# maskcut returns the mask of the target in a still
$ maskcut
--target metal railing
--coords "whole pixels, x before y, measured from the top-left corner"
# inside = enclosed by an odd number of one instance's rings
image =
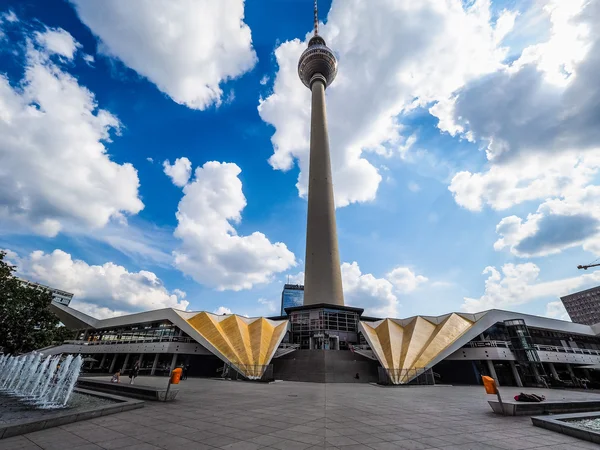
[[[508,341],[495,341],[489,340],[491,341],[473,341],[468,343],[465,347],[478,348],[500,347],[501,348],[510,348],[510,342]]]
[[[379,367],[378,370],[379,380],[378,384],[389,385],[435,385],[435,377],[433,371],[430,369],[423,368],[407,369],[390,369]]]
[[[278,348],[281,349],[298,349],[300,348],[300,344],[282,343],[281,343]]]
[[[600,350],[576,348],[570,347],[550,345],[546,345],[534,344],[535,349],[539,351],[543,351],[578,354],[596,355],[600,356]],[[512,350],[512,344],[508,341],[491,340],[489,341],[471,341],[463,347],[474,348],[488,348],[492,347],[503,348],[508,348]]]
[[[600,356],[600,351],[591,349],[584,349],[569,347],[560,346],[544,345],[539,345],[535,344],[534,347],[539,351],[545,351],[565,353],[584,354],[592,355],[596,355]]]
[[[350,344],[349,347],[355,350],[365,350],[370,351],[373,349],[367,344],[360,345]]]
[[[220,371],[223,378],[234,380],[245,380],[262,381],[266,382],[274,380],[273,373],[273,364],[266,365],[226,364],[224,368]]]
[[[197,342],[194,339],[185,337],[165,337],[161,338],[153,337],[146,338],[140,338],[125,340],[98,340],[94,341],[74,340],[69,340],[63,341],[63,344],[78,345],[114,345],[125,344],[148,343],[173,342],[186,343],[193,343]]]

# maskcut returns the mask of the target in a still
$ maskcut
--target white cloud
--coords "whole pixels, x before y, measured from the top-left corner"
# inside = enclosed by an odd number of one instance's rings
[[[344,295],[346,304],[364,308],[366,315],[372,315],[378,317],[397,317],[398,313],[398,301],[396,296],[393,292],[393,286],[391,282],[383,278],[377,278],[370,274],[362,274],[360,268],[356,262],[351,263],[343,263],[341,267]]]
[[[527,216],[525,220],[515,215],[503,218],[496,228],[496,232],[501,236],[494,244],[495,250],[509,249],[512,254],[522,257],[531,256],[542,256],[559,253],[565,249],[581,245],[584,249],[600,254],[600,186],[589,185],[585,187],[565,188],[561,194],[561,198],[554,198],[546,201],[539,206],[536,212]]]
[[[51,61],[45,49],[36,49],[33,43],[29,41],[26,56],[25,75],[19,86],[14,88],[6,77],[0,76],[0,216],[4,221],[52,237],[69,225],[90,228],[102,228],[112,218],[123,218],[123,213],[136,214],[144,205],[138,197],[139,183],[136,170],[130,163],[119,164],[111,161],[103,142],[110,142],[110,131],[119,129],[118,119],[105,110],[98,109],[93,93],[78,84],[77,80]],[[62,49],[64,55],[68,54],[68,50]]]
[[[241,214],[246,204],[246,199],[242,191],[242,184],[238,176],[242,170],[235,164],[211,161],[196,169],[194,179],[183,188],[184,195],[178,206],[177,218],[178,222],[174,235],[181,240],[181,245],[174,253],[176,267],[202,284],[222,290],[228,289],[235,290],[250,289],[256,284],[266,283],[272,280],[274,274],[285,271],[296,264],[294,254],[288,250],[284,242],[271,243],[263,233],[255,232],[247,236],[239,236],[233,224],[241,222]]]
[[[163,162],[163,166],[165,174],[169,176],[174,184],[177,186],[182,187],[186,185],[190,178],[191,174],[192,165],[189,159],[185,157],[176,159],[172,166],[167,159]]]
[[[384,156],[405,151],[415,141],[403,138],[398,116],[414,107],[445,98],[470,79],[497,69],[507,52],[496,47],[499,32],[490,23],[489,2],[478,1],[463,9],[461,2],[426,0],[417,2],[410,0],[383,0],[374,8],[367,2],[334,0],[325,25],[319,31],[339,57],[339,73],[337,79],[327,90],[328,114],[336,205],[340,206],[373,200],[382,178],[376,167],[367,160],[369,152]],[[276,128],[272,140],[274,152],[269,161],[275,169],[287,171],[298,161],[301,171],[297,185],[300,196],[306,196],[309,137],[310,91],[303,86],[297,75],[297,60],[306,46],[306,41],[293,40],[281,44],[275,51],[278,67],[272,94],[260,102],[259,111],[262,119]],[[499,22],[503,34],[507,33],[510,23],[505,20]]]
[[[45,48],[49,54],[56,54],[64,57],[69,60],[73,59],[75,53],[81,46],[72,36],[72,35],[63,29],[59,28],[52,29],[48,28],[43,32],[35,32],[35,38],[38,43]]]
[[[488,166],[479,172],[462,171],[456,174],[449,187],[459,205],[472,210],[481,210],[486,204],[499,211],[529,201],[559,198],[585,187],[598,175],[600,168],[600,135],[597,118],[600,111],[600,89],[597,82],[597,74],[600,69],[600,33],[596,25],[600,17],[600,5],[596,2],[551,0],[545,4],[544,10],[550,20],[551,28],[550,36],[546,42],[526,47],[515,62],[480,80],[469,83],[454,96],[435,105],[429,110],[440,119],[439,128],[453,135],[461,135],[472,141],[485,144]]]
[[[95,58],[92,55],[88,54],[84,54],[82,57],[82,58],[89,66],[93,67],[93,63],[95,62]]]
[[[568,192],[583,188],[594,179],[600,168],[600,154],[582,154],[578,152],[566,152],[549,157],[542,153],[533,152],[508,161],[502,164],[492,164],[487,170],[477,173],[463,171],[456,174],[452,180],[449,188],[458,204],[472,211],[481,211],[486,204],[497,210],[504,210],[516,205],[529,201],[542,200]]]
[[[153,158],[149,157],[146,158],[146,160],[151,163],[155,162],[154,161]]]
[[[15,11],[10,10],[1,15],[1,19],[10,23],[13,23],[18,21],[18,18],[14,12]]]
[[[220,105],[223,92],[220,84],[241,75],[254,67],[257,60],[252,44],[250,28],[244,23],[244,0],[179,0],[175,2],[170,0],[104,0],[100,2],[92,2],[85,0],[72,0],[80,18],[100,39],[99,52],[116,58],[149,80],[176,102],[195,109],[204,109],[213,104]]]
[[[522,264],[504,264],[500,272],[495,267],[487,266],[482,274],[489,275],[485,283],[485,293],[477,299],[465,297],[462,309],[468,312],[478,312],[494,308],[503,309],[511,309],[519,305],[527,303],[533,300],[546,298],[555,299],[579,289],[585,289],[597,284],[600,280],[600,271],[574,277],[542,282],[538,280],[540,272],[539,266],[529,262]]]
[[[404,293],[412,292],[420,285],[428,281],[427,277],[420,275],[416,275],[410,268],[404,267],[396,267],[386,275],[386,279],[392,283],[397,291]]]
[[[410,191],[415,193],[420,191],[421,189],[421,187],[415,182],[411,182],[413,181],[409,182],[407,186]]]
[[[269,82],[270,78],[269,76],[265,74],[261,79],[259,83],[264,86],[265,85]]]
[[[552,318],[558,319],[560,320],[571,321],[569,316],[562,302],[563,301],[551,301],[546,306],[546,316]]]
[[[298,272],[300,273],[286,275],[286,283],[289,284],[303,285],[304,283],[304,272]]]
[[[7,12],[0,14],[0,41],[4,40],[6,36],[2,26],[3,22],[12,23],[19,21],[15,13],[11,10],[7,11]]]
[[[171,307],[185,310],[190,303],[184,299],[186,294],[179,290],[169,292],[159,278],[151,271],[129,272],[125,267],[109,262],[99,265],[90,265],[81,260],[73,260],[71,255],[61,250],[55,250],[48,254],[38,250],[18,260],[19,275],[74,294],[74,298],[71,306],[82,311],[105,317],[131,312]]]
[[[221,315],[228,314],[226,315],[233,314],[231,309],[227,307],[221,306],[219,306],[214,312],[214,314]]]
[[[278,305],[276,301],[264,299],[265,298],[258,298],[258,303],[264,306],[268,312],[269,313],[274,313],[278,311]]]
[[[378,278],[371,274],[363,274],[357,262],[348,263],[344,262],[341,267],[342,280],[345,300],[345,304],[365,308],[365,314],[380,317],[398,317],[399,302],[396,294],[400,294],[412,292],[420,285],[429,280],[425,277],[414,273],[411,269],[403,267],[396,267],[382,278]],[[304,271],[289,276],[289,283],[304,285]]]

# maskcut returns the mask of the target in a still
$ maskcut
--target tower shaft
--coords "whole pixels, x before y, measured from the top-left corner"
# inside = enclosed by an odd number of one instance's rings
[[[335,209],[326,114],[325,93],[325,80],[316,76],[311,85],[312,101],[310,147],[307,229],[306,245],[304,306],[323,303],[343,306],[344,302],[336,226]]]

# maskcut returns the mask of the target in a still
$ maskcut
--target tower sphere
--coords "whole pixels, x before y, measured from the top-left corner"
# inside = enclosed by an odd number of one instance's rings
[[[335,79],[337,72],[337,60],[331,49],[327,47],[324,39],[318,35],[314,35],[310,40],[307,48],[301,55],[298,66],[298,74],[304,85],[310,89],[311,87],[311,81],[315,75],[321,75],[325,81],[325,87],[329,86]]]

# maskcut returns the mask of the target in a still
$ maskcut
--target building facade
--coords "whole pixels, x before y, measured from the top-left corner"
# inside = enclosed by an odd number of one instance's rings
[[[68,306],[73,298],[74,294],[44,285],[24,279],[18,278],[22,283],[30,287],[47,290],[51,292],[53,301],[54,301],[63,305]]]
[[[600,323],[600,286],[567,295],[561,298],[561,300],[570,317],[573,322],[590,325]]]
[[[506,311],[492,310],[474,314],[452,313],[439,316],[417,316],[401,319],[364,317],[360,308],[313,305],[288,308],[286,317],[256,318],[174,310],[170,308],[99,320],[55,302],[50,306],[65,325],[77,331],[77,338],[43,351],[44,354],[68,353],[89,356],[97,361],[89,370],[107,373],[126,370],[139,360],[142,374],[165,375],[178,364],[190,365],[190,376],[216,377],[228,370],[240,377],[254,380],[266,377],[287,380],[329,382],[357,382],[353,375],[359,374],[359,382],[381,382],[395,384],[411,384],[427,376],[430,382],[449,384],[479,384],[481,375],[493,376],[502,385],[527,386],[575,386],[582,377],[600,386],[600,379],[585,366],[600,364],[600,324],[592,326]]]
[[[285,284],[282,292],[281,303],[281,310],[280,314],[283,316],[287,314],[285,310],[287,308],[302,306],[304,301],[304,286],[302,285]]]

